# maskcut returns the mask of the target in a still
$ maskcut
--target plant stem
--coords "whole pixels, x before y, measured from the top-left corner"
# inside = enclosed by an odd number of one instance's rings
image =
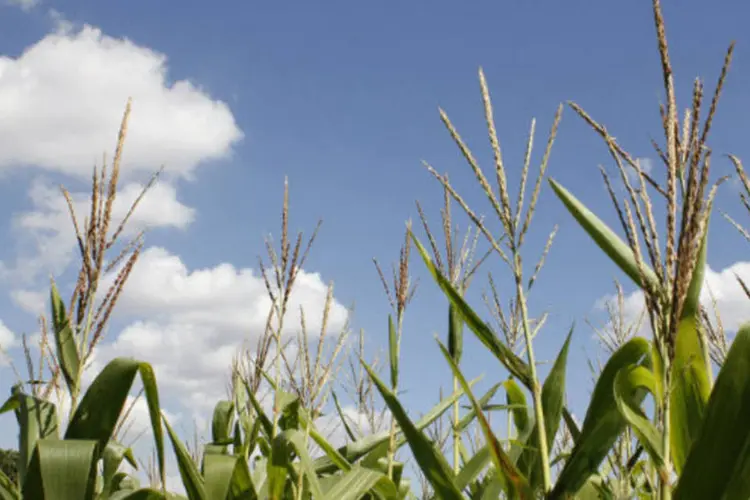
[[[453,455],[454,473],[458,475],[460,468],[459,462],[460,456],[460,452],[461,434],[458,428],[460,418],[459,411],[459,404],[457,400],[453,406]],[[453,389],[454,393],[457,393],[459,389],[459,384],[458,380],[454,375],[453,380]]]
[[[532,385],[532,393],[534,405],[535,418],[537,427],[538,445],[541,460],[544,491],[546,493],[550,491],[552,486],[549,462],[549,454],[547,442],[547,436],[542,404],[541,389],[537,377],[535,359],[533,351],[532,338],[531,331],[529,325],[527,308],[520,271],[520,258],[516,257],[516,290],[521,311],[522,317],[522,322]]]

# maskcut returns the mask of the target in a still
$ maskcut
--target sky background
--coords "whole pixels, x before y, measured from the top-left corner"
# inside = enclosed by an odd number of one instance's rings
[[[492,168],[476,71],[484,67],[495,107],[495,117],[511,188],[515,194],[531,118],[538,119],[533,169],[537,169],[557,105],[572,99],[581,105],[661,179],[649,138],[662,138],[658,110],[662,84],[650,2],[341,2],[179,2],[97,2],[6,0],[0,9],[0,211],[0,227],[5,243],[0,249],[0,342],[21,367],[20,334],[37,332],[35,316],[47,309],[48,276],[53,274],[68,295],[78,263],[68,215],[56,185],[65,184],[84,208],[92,166],[112,151],[126,99],[132,95],[133,107],[117,210],[120,217],[153,171],[165,164],[165,174],[137,212],[132,229],[149,228],[145,248],[95,362],[97,366],[120,354],[154,362],[166,410],[185,434],[191,433],[193,418],[206,417],[222,394],[231,356],[242,340],[258,338],[268,301],[256,263],[268,233],[279,234],[284,177],[290,179],[290,230],[310,232],[320,218],[323,228],[302,273],[294,301],[318,324],[327,282],[336,283],[332,327],[343,325],[348,305],[357,304],[351,327],[365,330],[371,351],[385,348],[388,304],[371,259],[388,265],[397,259],[406,219],[418,220],[414,202],[419,200],[433,225],[438,228],[443,190],[421,164],[424,159],[449,177],[475,210],[489,216],[491,208],[437,115],[443,107],[489,174]],[[553,359],[572,323],[576,323],[569,364],[569,403],[582,418],[591,386],[586,359],[597,351],[586,318],[602,325],[601,300],[613,293],[612,279],[623,277],[571,218],[545,182],[525,253],[530,271],[554,225],[560,228],[545,268],[530,297],[532,313],[549,312],[549,320],[537,339],[538,358]],[[726,153],[748,158],[750,35],[744,27],[750,8],[746,2],[723,1],[720,8],[696,0],[663,5],[681,109],[688,105],[692,79],[703,75],[711,93],[728,43],[737,40],[734,62],[712,133],[714,176],[734,173]],[[413,415],[428,410],[451,379],[433,337],[445,337],[446,302],[415,257],[411,267],[420,287],[407,313],[402,346],[404,399]],[[567,107],[547,171],[614,227],[617,220],[597,170],[599,164],[614,168],[602,140]],[[731,273],[750,276],[746,242],[716,211],[711,228],[708,281],[718,299],[727,329],[737,329],[745,303]],[[485,375],[484,388],[507,375],[471,337],[465,346],[466,375]],[[495,255],[483,267],[469,300],[486,317],[480,294],[491,270],[502,294],[510,295],[512,281],[501,260]],[[743,220],[736,181],[722,186],[716,207]],[[14,417],[2,416],[0,447],[15,446]],[[8,365],[0,367],[0,390],[8,390],[15,379]],[[639,295],[629,296],[629,312],[638,311]],[[629,295],[635,287],[623,279]]]

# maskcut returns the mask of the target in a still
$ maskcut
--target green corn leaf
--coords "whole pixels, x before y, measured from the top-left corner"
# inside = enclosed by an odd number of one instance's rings
[[[464,498],[455,483],[455,478],[443,456],[439,454],[430,441],[424,434],[409,418],[401,404],[396,397],[377,376],[370,366],[361,360],[362,364],[375,384],[406,438],[417,463],[439,498],[447,500],[458,500]]]
[[[116,358],[108,363],[92,383],[77,408],[71,419],[65,434],[65,439],[94,439],[98,441],[100,450],[103,450],[113,435],[115,428],[133,384],[136,373],[140,374],[149,411],[151,426],[155,441],[160,477],[165,481],[165,467],[163,437],[163,429],[161,423],[159,400],[155,377],[152,368],[148,363],[140,362],[130,358]]]
[[[277,439],[283,440],[294,450],[300,461],[301,468],[307,480],[313,498],[322,499],[324,495],[314,469],[313,463],[309,455],[305,441],[304,436],[301,431],[294,429],[288,429],[278,435]]]
[[[456,484],[459,489],[464,490],[473,481],[477,478],[491,460],[489,445],[485,444],[470,458],[466,462],[461,469],[456,477]]]
[[[528,431],[531,421],[528,410],[527,400],[523,392],[517,384],[514,379],[510,378],[503,383],[506,393],[506,400],[508,404],[512,409],[512,415],[514,424],[518,434],[522,435]]]
[[[91,500],[94,496],[96,473],[96,464],[98,453],[98,443],[93,440],[75,440],[39,439],[37,443],[23,487],[23,498],[51,500]]]
[[[468,410],[458,422],[457,429],[462,432],[476,419],[476,413],[473,406],[467,406]],[[478,400],[480,407],[485,408],[489,406],[488,402],[496,393],[502,384],[503,383],[496,383]]]
[[[633,430],[658,469],[665,473],[664,468],[665,463],[662,434],[642,411],[640,403],[635,401],[644,389],[656,397],[657,392],[655,378],[652,371],[640,365],[630,365],[620,369],[615,378],[614,385],[614,395],[617,406],[621,414]]]
[[[550,184],[555,193],[579,224],[620,269],[642,288],[645,288],[636,261],[635,256],[628,245],[602,221],[574,196],[553,179],[549,179]],[[645,278],[649,286],[654,290],[659,290],[659,281],[653,270],[644,263]]]
[[[675,346],[675,357],[671,364],[673,385],[670,394],[670,444],[671,454],[676,472],[680,474],[693,443],[699,434],[705,414],[705,410],[711,391],[711,376],[706,343],[699,318],[700,296],[705,274],[707,237],[709,231],[706,230],[692,277],[678,329]]]
[[[19,426],[19,452],[20,460],[18,466],[19,483],[23,485],[38,439],[55,439],[59,437],[58,419],[55,405],[40,398],[26,394],[21,389],[21,384],[16,384],[11,389],[11,395],[0,409],[0,414],[10,411],[14,411]]]
[[[193,460],[185,446],[174,432],[166,418],[162,417],[177,460],[178,467],[182,481],[184,487],[190,500],[214,500],[207,496],[203,480]]]
[[[381,472],[375,471],[371,469],[355,466],[341,477],[337,477],[334,485],[327,492],[325,496],[326,500],[360,500],[366,493],[374,488],[379,484],[381,485],[380,491],[384,498],[398,498],[398,492],[392,481],[385,475]]]
[[[80,370],[80,360],[77,343],[66,312],[64,304],[60,296],[54,281],[52,281],[50,295],[52,318],[52,324],[54,332],[54,336],[57,352],[57,356],[62,373],[71,394],[78,394]]]
[[[388,442],[390,438],[390,431],[384,431],[364,437],[337,449],[338,453],[350,462],[354,462],[371,453],[374,453],[383,448],[387,451]],[[457,401],[464,395],[463,390],[459,390],[442,400],[419,419],[414,424],[417,429],[421,431],[438,419]],[[337,468],[333,461],[327,456],[318,458],[314,462],[317,474],[324,474],[333,472]],[[402,436],[397,438],[397,449],[406,444],[406,439]],[[470,382],[471,387],[480,379],[476,379]]]
[[[520,380],[525,386],[530,387],[532,383],[528,366],[509,349],[492,331],[470,307],[446,277],[442,275],[430,258],[427,251],[415,235],[411,233],[412,239],[426,266],[435,280],[463,320],[480,341],[506,368],[509,372]]]
[[[22,500],[21,493],[18,489],[16,484],[0,469],[0,500]]]
[[[566,462],[549,497],[551,499],[561,499],[578,491],[592,474],[596,473],[599,466],[611,449],[618,437],[624,430],[626,423],[617,407],[614,394],[614,381],[619,370],[625,366],[642,364],[650,368],[650,344],[645,338],[637,337],[628,341],[610,357],[596,382],[592,397],[578,438],[569,458]],[[645,394],[638,394],[635,400],[639,405]]]
[[[234,404],[232,401],[224,400],[218,402],[214,408],[212,423],[212,438],[213,444],[222,446],[234,442],[231,434],[234,422]]]
[[[203,478],[206,497],[210,499],[245,499],[250,500],[259,498],[251,481],[248,465],[244,457],[215,454],[204,455],[204,473]]]
[[[460,364],[463,349],[463,329],[464,323],[459,312],[453,304],[449,304],[448,324],[449,328],[448,333],[448,346],[451,356],[458,366]]]
[[[356,441],[356,436],[350,427],[345,414],[338,400],[336,393],[332,389],[331,393],[337,413],[344,429],[347,434],[348,438],[352,441]]]
[[[717,378],[706,409],[703,425],[691,449],[674,493],[674,500],[717,498],[730,500],[750,498],[750,414],[750,323],[745,323],[739,329]]]
[[[390,371],[391,387],[398,387],[399,360],[399,349],[398,334],[391,315],[388,316],[389,350]]]
[[[542,387],[542,405],[547,441],[547,449],[551,450],[560,423],[565,396],[565,386],[567,357],[573,329],[572,327]],[[541,457],[538,451],[528,449],[521,454],[518,464],[519,469],[526,475],[533,489],[543,488],[543,475]],[[538,423],[534,422],[528,443],[534,446],[538,446]]]
[[[531,489],[527,480],[516,467],[503,449],[499,441],[493,432],[476,399],[468,386],[465,378],[458,367],[455,363],[446,347],[438,341],[438,344],[454,375],[458,380],[471,402],[477,415],[478,421],[490,450],[490,454],[496,469],[506,481],[512,487],[508,493],[512,496],[517,495],[523,498],[531,498]]]
[[[111,439],[107,444],[102,454],[103,470],[102,478],[103,490],[107,494],[112,493],[113,481],[123,460],[126,460],[134,469],[138,469],[137,463],[133,454],[132,449],[121,444]]]

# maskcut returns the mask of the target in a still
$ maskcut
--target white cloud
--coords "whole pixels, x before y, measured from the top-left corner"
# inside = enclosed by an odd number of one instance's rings
[[[91,164],[100,158],[102,151],[112,152],[127,97],[133,96],[133,106],[125,149],[123,175],[127,177],[153,171],[165,163],[168,173],[190,178],[199,163],[228,156],[233,145],[243,137],[228,106],[223,102],[213,99],[203,90],[187,80],[170,82],[167,77],[167,56],[128,40],[109,37],[96,28],[86,25],[74,32],[68,22],[65,29],[60,28],[29,47],[18,58],[0,57],[0,169],[32,166],[89,179]]]
[[[40,4],[42,2],[39,0],[6,0],[6,4],[9,5],[18,7],[25,12],[29,11]]]
[[[36,178],[28,192],[33,206],[31,210],[15,215],[13,228],[18,232],[20,244],[32,247],[32,251],[22,251],[12,266],[4,264],[5,274],[29,282],[34,280],[41,272],[45,271],[56,275],[64,270],[77,253],[76,237],[66,202],[58,187]],[[131,236],[144,229],[162,227],[186,228],[194,219],[196,211],[178,201],[175,186],[162,182],[157,182],[142,199],[128,222],[123,237]],[[113,205],[113,231],[126,214],[143,188],[138,183],[128,183],[120,189]],[[78,220],[79,228],[83,228],[84,218],[88,216],[90,193],[79,192],[71,194]],[[31,297],[20,292],[17,299],[30,301]]]
[[[16,346],[18,342],[14,333],[0,320],[0,367],[3,367],[9,364],[9,360],[7,352],[10,349]]]
[[[179,257],[161,248],[149,248],[143,253],[131,274],[115,309],[117,318],[137,318],[108,343],[97,347],[99,359],[110,359],[116,356],[131,356],[153,363],[159,385],[173,392],[185,406],[201,413],[210,412],[217,400],[225,396],[225,388],[232,358],[245,340],[247,347],[253,348],[264,329],[271,304],[262,277],[251,269],[239,269],[225,263],[212,268],[190,271]],[[306,324],[311,337],[320,331],[327,288],[320,275],[300,270],[289,303],[289,312],[285,319],[285,335],[296,331],[300,324],[300,307],[304,307]],[[328,318],[328,327],[333,333],[343,328],[348,314],[346,308],[334,300]]]
[[[707,267],[700,299],[702,304],[712,311],[711,294],[713,294],[722,323],[727,332],[736,332],[743,323],[750,321],[750,314],[748,314],[748,308],[750,301],[737,281],[735,275],[739,276],[746,283],[750,284],[750,262],[737,262],[719,272]],[[626,295],[624,303],[624,318],[635,321],[645,305],[642,291],[637,291]],[[616,301],[616,297],[612,296],[601,297],[594,306],[599,309],[603,309],[607,301]],[[645,319],[639,332],[640,335],[650,335],[650,326]]]

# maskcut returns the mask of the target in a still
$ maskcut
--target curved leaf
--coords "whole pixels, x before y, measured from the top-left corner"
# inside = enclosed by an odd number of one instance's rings
[[[653,372],[643,366],[631,365],[621,369],[615,378],[614,387],[615,400],[622,416],[632,428],[639,440],[651,457],[657,468],[663,469],[665,463],[662,434],[653,424],[643,412],[640,407],[640,403],[635,401],[640,393],[644,389],[656,396],[656,384]]]
[[[626,426],[626,422],[618,410],[614,395],[614,380],[620,369],[626,366],[642,364],[650,367],[650,344],[645,338],[637,337],[630,340],[618,349],[609,359],[597,380],[579,436],[569,458],[566,462],[549,497],[552,499],[563,498],[578,491],[592,474],[596,473],[599,466],[611,449],[615,442]],[[635,399],[638,404],[646,394],[638,394]]]
[[[184,445],[174,432],[166,418],[162,417],[166,428],[168,436],[172,444],[183,485],[187,493],[190,500],[209,500],[204,487],[204,482],[192,458]]]
[[[528,411],[528,407],[525,395],[513,379],[510,378],[503,383],[506,393],[506,398],[508,405],[512,405],[511,409],[514,425],[519,435],[526,433],[529,428],[531,421]]]
[[[92,383],[77,408],[71,419],[65,434],[65,439],[93,439],[98,441],[99,449],[103,450],[112,437],[118,421],[133,383],[136,373],[140,373],[148,406],[152,431],[154,436],[159,469],[162,483],[165,479],[165,468],[163,440],[163,431],[161,422],[158,391],[153,370],[149,364],[129,358],[116,358],[107,364]]]
[[[78,394],[80,371],[80,360],[77,343],[66,312],[64,304],[60,296],[54,281],[52,281],[51,286],[50,297],[52,317],[52,323],[58,361],[64,378],[71,394]]]

